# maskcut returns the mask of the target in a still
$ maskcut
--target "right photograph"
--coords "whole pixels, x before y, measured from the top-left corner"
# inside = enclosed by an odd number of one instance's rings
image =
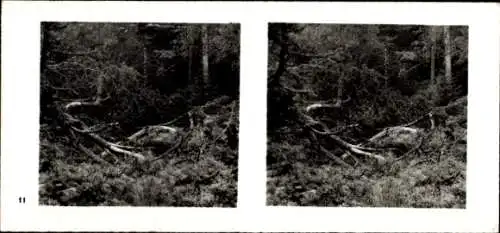
[[[365,207],[448,208],[466,208],[468,49],[468,26],[426,25],[327,24],[303,24],[269,23],[268,33],[267,154],[267,206]]]

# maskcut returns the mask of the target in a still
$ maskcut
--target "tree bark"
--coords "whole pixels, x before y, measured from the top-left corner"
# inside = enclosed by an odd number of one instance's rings
[[[46,22],[42,22],[41,25],[41,52],[40,67],[42,75],[45,72],[47,63],[48,56],[49,42],[49,28],[47,24],[50,24]]]
[[[148,67],[149,61],[149,48],[148,48],[146,35],[144,35],[143,50],[143,75],[147,81],[148,79],[149,81],[149,71]]]
[[[280,36],[279,41],[280,46],[279,59],[278,67],[274,74],[270,77],[271,86],[277,87],[281,85],[279,80],[282,75],[285,71],[287,61],[288,49],[288,35],[284,26],[281,27],[279,32],[278,32]]]
[[[81,101],[74,101],[69,103],[65,105],[65,109],[67,112],[71,112],[72,110],[76,108],[89,107],[99,108],[103,102],[109,99],[111,97],[104,97],[104,74],[99,74],[96,81],[97,91],[95,100],[93,102]]]
[[[345,141],[341,138],[336,135],[332,134],[330,133],[332,132],[322,132],[317,130],[310,126],[310,129],[314,132],[321,135],[326,136],[333,140],[334,143],[339,146],[345,150],[350,152],[355,155],[362,156],[363,156],[374,159],[380,164],[385,163],[386,159],[382,156],[377,154],[368,152],[367,150],[379,151],[379,150],[371,148],[366,148],[355,145],[352,144]]]
[[[444,39],[445,53],[445,57],[444,61],[445,65],[445,79],[447,84],[453,84],[452,75],[451,55],[452,53],[451,48],[451,44],[450,27],[445,25],[444,30]]]
[[[193,78],[192,76],[193,52],[193,31],[191,26],[188,26],[187,28],[187,32],[188,50],[188,83],[191,83]]]
[[[201,28],[202,38],[202,60],[203,80],[203,84],[204,88],[210,86],[209,71],[209,60],[208,41],[208,26],[204,23]]]
[[[336,162],[336,163],[345,167],[352,167],[351,165],[345,162],[340,158],[322,146],[319,146],[320,149],[323,153]]]
[[[435,84],[436,83],[435,72],[435,65],[436,47],[436,30],[434,26],[431,26],[430,38],[431,40],[431,52],[430,56],[431,62],[430,74],[431,80],[431,85]]]
[[[342,70],[341,75],[338,79],[337,96],[337,100],[335,102],[341,101],[343,97],[343,88],[344,84],[343,86],[344,78],[344,70],[343,72]]]
[[[389,84],[388,72],[389,64],[389,51],[387,47],[386,46],[388,45],[385,45],[384,50],[384,87],[387,88],[388,88]]]
[[[388,72],[389,61],[387,60],[389,60],[388,57],[388,49],[386,48],[384,48],[384,76],[387,76]]]
[[[151,36],[150,34],[153,27],[151,24],[140,24],[138,25],[139,29],[138,30],[142,37],[143,49],[143,75],[145,79],[149,81],[150,75],[150,71],[149,67],[151,50]]]
[[[288,26],[284,24],[271,28],[269,35],[273,42],[279,45],[280,49],[278,57],[278,66],[274,73],[270,77],[268,83],[268,91],[267,95],[268,107],[268,132],[272,132],[273,130],[281,127],[285,124],[287,120],[298,120],[298,113],[293,106],[293,93],[283,87],[282,83],[280,81],[281,75],[285,74],[289,50],[289,46]]]
[[[70,125],[78,123],[83,129],[79,129],[74,126],[71,126],[71,129],[76,132],[88,137],[89,138],[102,148],[107,149],[114,153],[119,154],[121,154],[134,157],[141,161],[145,161],[145,157],[141,154],[126,150],[120,148],[120,146],[109,142],[104,139],[97,134],[93,133],[89,131],[89,127],[87,126],[81,121],[66,113],[65,116]]]

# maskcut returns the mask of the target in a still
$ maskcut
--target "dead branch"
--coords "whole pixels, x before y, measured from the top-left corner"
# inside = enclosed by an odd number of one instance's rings
[[[356,166],[359,162],[356,158],[361,156],[375,159],[380,163],[384,163],[388,160],[380,155],[395,149],[399,151],[402,156],[392,161],[393,163],[406,156],[417,151],[422,151],[421,147],[424,141],[432,134],[435,127],[434,114],[438,115],[451,108],[456,106],[460,107],[465,104],[466,99],[458,99],[456,102],[446,106],[434,108],[432,111],[408,123],[401,125],[383,128],[380,132],[371,137],[367,142],[356,145],[350,143],[335,134],[348,127],[356,127],[358,124],[349,125],[342,129],[333,131],[328,128],[326,124],[304,113],[300,114],[304,120],[306,128],[310,129],[311,135],[315,140],[314,141],[319,144],[319,142],[316,138],[317,135],[326,136],[342,149],[346,151],[343,157],[337,157],[320,145],[319,149],[326,155],[334,160],[343,166],[347,164],[344,159],[351,156],[356,162]],[[429,119],[431,126],[430,131],[423,128],[409,127]],[[307,106],[306,112],[316,108],[325,107],[331,107],[330,104],[317,103]],[[460,109],[449,111],[460,111]],[[416,164],[410,165],[415,166]]]
[[[356,147],[349,147],[350,152],[355,153],[353,154],[365,156],[367,157],[376,159],[379,163],[383,163],[385,162],[385,158],[377,154],[366,152]]]
[[[103,102],[111,98],[109,97],[111,96],[104,97],[104,80],[105,78],[103,74],[99,74],[97,77],[97,94],[95,99],[93,102],[75,101],[66,104],[65,109],[67,112],[71,112],[71,110],[77,107],[100,107]]]
[[[418,130],[413,128],[411,128],[404,126],[396,126],[392,127],[389,127],[384,129],[380,132],[369,139],[367,140],[370,142],[374,142],[384,137],[387,137],[387,135],[392,133],[393,134],[397,132],[398,133],[404,132],[413,133],[418,133]]]
[[[385,162],[385,158],[377,154],[372,153],[365,151],[360,147],[347,142],[342,139],[336,135],[332,134],[328,131],[319,131],[311,127],[310,128],[311,130],[316,133],[327,136],[331,139],[338,145],[344,149],[351,152],[352,153],[359,156],[363,156],[375,159],[380,163],[381,163]]]
[[[143,136],[149,133],[149,131],[158,130],[164,130],[174,132],[178,131],[175,128],[167,126],[159,125],[154,125],[152,126],[147,126],[143,127],[143,128],[127,138],[130,141],[134,141]]]
[[[94,126],[89,127],[88,129],[83,130],[75,128],[74,130],[78,131],[80,133],[95,133],[99,132],[103,130],[107,127],[110,126],[114,126],[119,124],[117,122],[113,122],[113,123],[106,124]]]
[[[145,161],[145,157],[141,154],[131,151],[126,149],[136,149],[132,147],[128,147],[109,142],[94,132],[100,131],[101,129],[94,127],[88,127],[84,122],[70,114],[71,110],[77,107],[101,107],[101,104],[110,97],[103,98],[104,92],[104,82],[105,76],[101,73],[97,78],[97,96],[93,102],[79,101],[72,101],[68,103],[64,106],[64,110],[61,110],[63,115],[72,135],[77,136],[73,133],[76,132],[90,139],[105,150],[115,154],[130,156],[134,157],[141,161]],[[93,152],[81,145],[80,144],[80,149],[85,152],[89,156],[99,160],[97,156]],[[103,128],[107,125],[105,125],[101,128]]]
[[[320,58],[327,57],[329,56],[338,54],[340,52],[336,51],[325,53],[319,54],[304,53],[293,51],[292,52],[291,50],[290,55],[296,55],[305,57],[314,58]]]
[[[332,134],[337,134],[342,132],[348,129],[353,128],[359,127],[359,124],[355,123],[357,124],[352,124],[339,127],[332,131]]]
[[[430,119],[432,125],[434,121],[433,120],[433,116],[432,112],[430,112],[413,121],[399,126],[402,127],[408,127],[416,124],[428,118],[429,119]]]
[[[85,123],[68,113],[64,112],[63,115],[71,130],[70,133],[76,132],[85,136],[91,139],[98,145],[104,149],[109,151],[115,154],[119,154],[134,157],[141,161],[145,160],[145,157],[139,153],[133,152],[123,149],[122,150],[123,146],[117,145],[113,143],[109,142],[90,130],[88,126]],[[71,104],[76,102],[72,102],[66,105],[65,109],[69,109],[67,105],[76,106]]]
[[[102,164],[110,165],[110,163],[103,159],[98,156],[89,149],[81,144],[78,145],[81,150],[91,158],[96,161]]]
[[[313,93],[313,91],[309,89],[297,89],[283,85],[283,88],[292,92],[299,93]]]
[[[70,127],[75,131],[80,133],[92,139],[95,143],[103,148],[107,149],[114,153],[124,155],[131,156],[143,161],[145,160],[145,157],[141,154],[129,151],[122,149],[114,144],[107,141],[98,135],[94,133],[84,133],[84,131],[83,130],[79,130],[74,127]]]
[[[141,146],[158,146],[171,145],[173,140],[179,133],[178,129],[173,127],[157,125],[150,126],[143,127],[143,128],[127,138],[128,141],[136,145]]]
[[[387,151],[391,149],[392,148],[377,148],[367,147],[359,145],[355,145],[355,149],[356,147],[357,149],[369,152],[377,152],[382,153]]]
[[[184,141],[184,139],[187,137],[185,136],[179,138],[177,143],[172,147],[165,152],[163,153],[159,156],[152,159],[151,161],[154,161],[165,158],[168,155],[181,146]]]
[[[345,167],[352,167],[351,165],[345,162],[340,158],[334,154],[332,153],[322,146],[320,146],[320,150],[330,158],[334,160],[334,161],[340,165],[341,165]]]
[[[100,107],[102,103],[103,102],[111,98],[109,96],[105,98],[96,98],[95,101],[91,102],[77,101],[71,102],[66,105],[65,106],[66,111],[70,111],[75,108],[78,107]]]
[[[384,162],[387,160],[379,153],[383,153],[392,148],[400,148],[397,146],[404,146],[405,148],[410,146],[414,147],[422,143],[417,143],[418,139],[422,140],[422,129],[417,129],[404,126],[398,126],[385,128],[380,132],[369,139],[368,143],[356,145],[350,143],[337,136],[336,133],[329,130],[327,126],[320,121],[316,120],[310,116],[304,114],[306,121],[306,126],[310,128],[311,131],[319,135],[327,136],[342,148],[354,155],[367,157],[375,159],[379,162]],[[422,117],[405,125],[411,125],[427,117]],[[312,126],[320,126],[320,130]],[[366,146],[366,144],[371,145],[373,146]]]
[[[178,121],[183,118],[187,115],[189,116],[190,115],[190,111],[186,112],[178,116],[172,120],[169,121],[165,123],[159,124],[159,126],[167,126],[172,124]]]
[[[53,51],[59,53],[66,55],[73,56],[85,56],[93,54],[95,54],[99,51],[98,50],[84,51],[66,52],[68,51],[58,50],[57,49]]]
[[[109,144],[118,148],[127,150],[131,150],[138,149],[138,147],[133,146],[129,146],[121,145],[117,143],[113,143],[109,142]]]
[[[305,110],[307,112],[313,111],[313,110],[321,108],[341,108],[343,104],[344,104],[350,101],[352,97],[348,96],[347,99],[344,100],[340,99],[335,99],[335,103],[331,104],[323,103],[315,103],[307,106]]]

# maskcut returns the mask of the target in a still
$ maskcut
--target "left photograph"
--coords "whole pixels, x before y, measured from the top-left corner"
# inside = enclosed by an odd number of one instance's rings
[[[184,207],[236,207],[237,197],[238,137],[239,128],[240,24],[196,24],[41,22],[39,149],[39,204],[53,206],[161,206]]]

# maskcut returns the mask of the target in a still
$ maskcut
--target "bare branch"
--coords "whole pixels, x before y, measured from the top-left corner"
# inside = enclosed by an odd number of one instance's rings
[[[385,158],[377,154],[371,153],[363,150],[367,148],[364,148],[360,147],[347,142],[342,139],[336,135],[332,134],[331,132],[327,131],[322,132],[310,127],[312,131],[321,135],[325,135],[329,137],[331,139],[338,145],[344,149],[347,150],[356,155],[366,156],[367,157],[376,159],[379,163],[381,163],[385,162]]]
[[[84,56],[97,53],[98,51],[99,50],[83,51],[67,52],[68,51],[58,50],[57,49],[53,51],[59,53],[66,55],[75,56]]]
[[[312,111],[316,109],[323,108],[341,108],[343,104],[344,104],[350,101],[352,97],[348,96],[348,98],[344,100],[338,99],[336,99],[336,102],[332,104],[320,103],[315,103],[307,106],[305,111],[308,112]]]
[[[67,104],[65,106],[66,111],[70,111],[75,108],[80,107],[100,107],[102,103],[103,102],[111,98],[109,96],[105,98],[101,98],[97,97],[95,101],[91,102],[79,101],[74,101]]]
[[[320,146],[320,150],[324,153],[329,157],[333,159],[334,161],[340,165],[344,166],[345,167],[352,167],[351,165],[345,162],[340,158],[335,155],[326,149],[322,146]]]
[[[416,124],[428,118],[431,120],[431,124],[433,122],[432,118],[433,116],[432,112],[430,112],[426,114],[411,122],[398,126],[395,127],[408,127]]]
[[[121,154],[134,157],[144,162],[145,158],[142,154],[141,154],[125,150],[114,144],[107,141],[98,135],[94,133],[85,133],[85,130],[80,130],[74,127],[70,127],[75,131],[85,135],[92,139],[95,143],[104,148],[109,150],[114,153]]]
[[[74,128],[72,129],[80,133],[95,133],[103,130],[107,127],[111,126],[115,126],[119,124],[117,122],[113,122],[113,123],[106,124],[94,126],[89,127],[89,128],[84,130],[76,128]]]
[[[151,125],[153,126],[149,126],[143,127],[143,128],[127,138],[130,141],[135,141],[139,138],[148,133],[151,131],[155,131],[162,132],[160,131],[172,133],[177,133],[177,129],[172,127],[160,125]]]
[[[309,89],[297,89],[283,85],[284,88],[290,91],[297,93],[313,93],[313,91]]]
[[[341,132],[351,128],[354,128],[359,127],[359,124],[355,123],[356,124],[352,124],[344,126],[338,128],[331,132],[334,134],[341,133]]]
[[[103,159],[98,156],[89,149],[84,146],[81,144],[78,145],[81,150],[91,158],[96,161],[102,164],[111,165],[110,163]]]

